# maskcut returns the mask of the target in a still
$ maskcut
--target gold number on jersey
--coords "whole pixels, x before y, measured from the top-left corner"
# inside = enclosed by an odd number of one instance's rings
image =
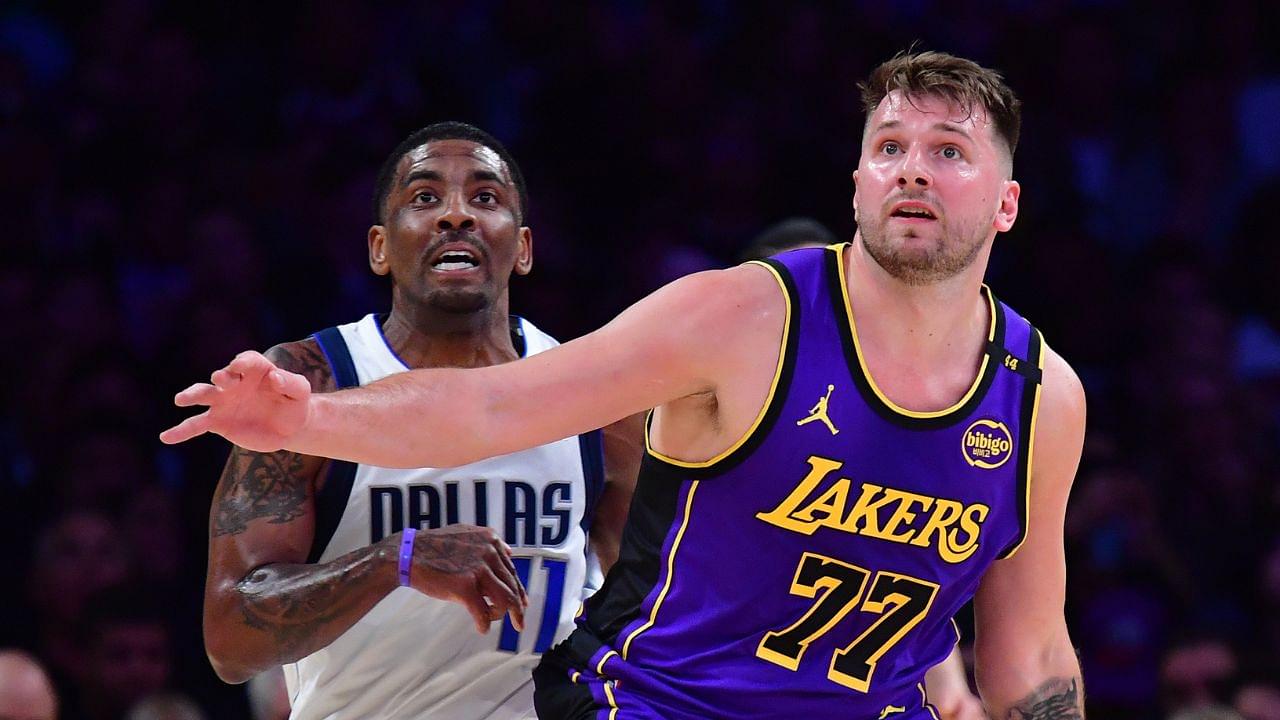
[[[797,669],[804,653],[812,642],[829,631],[860,603],[871,571],[814,553],[807,552],[802,555],[790,590],[791,594],[818,599],[801,618],[784,630],[766,632],[757,649],[758,657],[791,670]],[[860,692],[867,692],[878,660],[921,621],[927,613],[939,588],[936,583],[896,573],[882,571],[875,574],[870,591],[861,605],[861,611],[879,614],[879,618],[849,645],[833,654],[828,672],[828,679]]]

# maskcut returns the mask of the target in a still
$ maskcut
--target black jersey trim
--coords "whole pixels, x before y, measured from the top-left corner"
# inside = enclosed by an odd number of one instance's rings
[[[596,430],[578,435],[586,502],[581,524],[584,534],[589,534],[596,506],[602,494],[605,483],[605,474],[602,430]]]
[[[332,538],[346,509],[358,466],[350,461],[335,460],[330,462],[328,474],[315,499],[316,514],[315,529],[307,563],[315,563],[319,561]],[[338,389],[359,386],[359,379],[348,346],[337,327],[330,327],[313,335],[332,370]]]
[[[578,621],[581,632],[588,632],[598,643],[614,645],[621,631],[640,615],[645,600],[657,585],[662,568],[667,559],[663,549],[667,536],[673,531],[680,516],[680,497],[684,482],[680,474],[683,469],[663,464],[649,454],[641,459],[641,466],[620,543],[618,560],[609,571],[600,590],[586,600],[584,610]]]
[[[1033,450],[1035,431],[1042,385],[1040,379],[1043,372],[1043,337],[1033,325],[1029,330],[1027,365],[1037,368],[1036,379],[1027,378],[1021,399],[1020,422],[1020,446],[1018,450],[1016,491],[1018,502],[1019,534],[998,557],[1003,560],[1015,554],[1025,541],[1029,526],[1029,512]]]
[[[653,449],[650,439],[651,412],[646,420],[645,427],[646,459],[652,460],[651,467],[665,467],[661,474],[682,479],[699,480],[725,473],[739,464],[751,455],[773,428],[787,398],[792,378],[801,325],[801,308],[795,282],[785,265],[771,258],[750,262],[768,267],[784,292],[784,299],[787,305],[787,313],[784,323],[784,334],[779,353],[779,362],[774,381],[765,402],[765,406],[753,425],[737,443],[721,454],[705,462],[687,462],[668,457]]]
[[[993,346],[1002,348],[1005,341],[1005,313],[989,287],[982,285],[982,292],[989,305],[991,320],[979,374],[963,400],[955,406],[936,413],[917,413],[893,406],[877,389],[863,368],[863,361],[855,334],[853,317],[844,280],[843,252],[848,243],[828,247],[825,260],[829,295],[844,351],[847,366],[854,383],[867,405],[882,418],[901,427],[914,430],[935,430],[951,426],[970,416],[985,397],[1004,355],[995,358],[990,354]]]

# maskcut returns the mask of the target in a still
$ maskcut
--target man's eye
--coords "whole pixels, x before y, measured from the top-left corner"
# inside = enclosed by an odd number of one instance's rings
[[[497,202],[497,197],[493,192],[483,191],[474,196],[476,200],[484,204],[491,204]]]
[[[948,146],[942,149],[942,156],[947,159],[957,159],[961,157],[960,151],[955,146]]]
[[[415,201],[419,202],[428,203],[434,202],[437,199],[433,192],[426,191],[421,191],[414,196]]]
[[[885,154],[894,155],[899,153],[902,149],[896,143],[892,142],[888,142],[883,145],[882,150]]]

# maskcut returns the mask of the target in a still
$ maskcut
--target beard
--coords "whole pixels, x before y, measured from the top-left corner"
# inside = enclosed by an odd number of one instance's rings
[[[940,282],[955,276],[972,265],[985,244],[985,233],[975,228],[961,228],[957,233],[942,225],[937,239],[924,243],[922,247],[907,247],[906,243],[893,241],[889,236],[885,221],[877,216],[875,220],[858,223],[863,246],[874,261],[893,277],[908,285],[921,286]],[[920,237],[912,228],[906,228],[904,237],[911,239]],[[874,216],[870,213],[860,213],[866,219]]]

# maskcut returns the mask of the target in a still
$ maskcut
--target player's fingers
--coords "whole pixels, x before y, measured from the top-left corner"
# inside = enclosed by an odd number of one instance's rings
[[[480,583],[484,594],[489,600],[493,607],[493,618],[501,617],[503,612],[510,613],[513,626],[520,631],[524,629],[523,607],[519,590],[519,582],[515,577],[503,578],[498,574],[491,572],[481,576]]]
[[[242,379],[241,375],[231,372],[226,367],[213,372],[211,375],[211,383],[216,386],[226,388],[237,383]]]
[[[260,375],[275,367],[275,365],[263,355],[255,351],[245,351],[237,355],[228,365],[226,369],[241,376]]]
[[[515,579],[519,592],[521,601],[523,606],[527,606],[528,602],[527,592],[523,585],[519,580],[519,575],[514,565],[510,548],[507,544],[499,539],[494,540],[499,550],[499,555],[505,568],[509,573],[511,577]]]
[[[498,579],[513,592],[522,607],[527,604],[527,594],[510,557],[500,551],[496,554],[499,559],[493,570]]]
[[[253,350],[239,352],[228,365],[229,368],[237,370],[241,368],[248,369],[262,362],[270,363],[265,356],[258,352]]]
[[[208,431],[209,425],[209,410],[188,418],[177,425],[162,432],[159,437],[162,442],[168,444],[176,444],[191,439]]]
[[[309,381],[304,376],[275,368],[268,375],[268,380],[272,389],[291,399],[298,399],[307,396],[311,389]]]
[[[213,399],[219,395],[220,391],[216,386],[205,383],[198,383],[192,385],[176,394],[174,398],[174,404],[179,407],[187,407],[197,405],[209,405]]]
[[[477,588],[471,595],[464,600],[464,605],[473,618],[477,631],[481,634],[487,634],[491,622],[489,605]]]

